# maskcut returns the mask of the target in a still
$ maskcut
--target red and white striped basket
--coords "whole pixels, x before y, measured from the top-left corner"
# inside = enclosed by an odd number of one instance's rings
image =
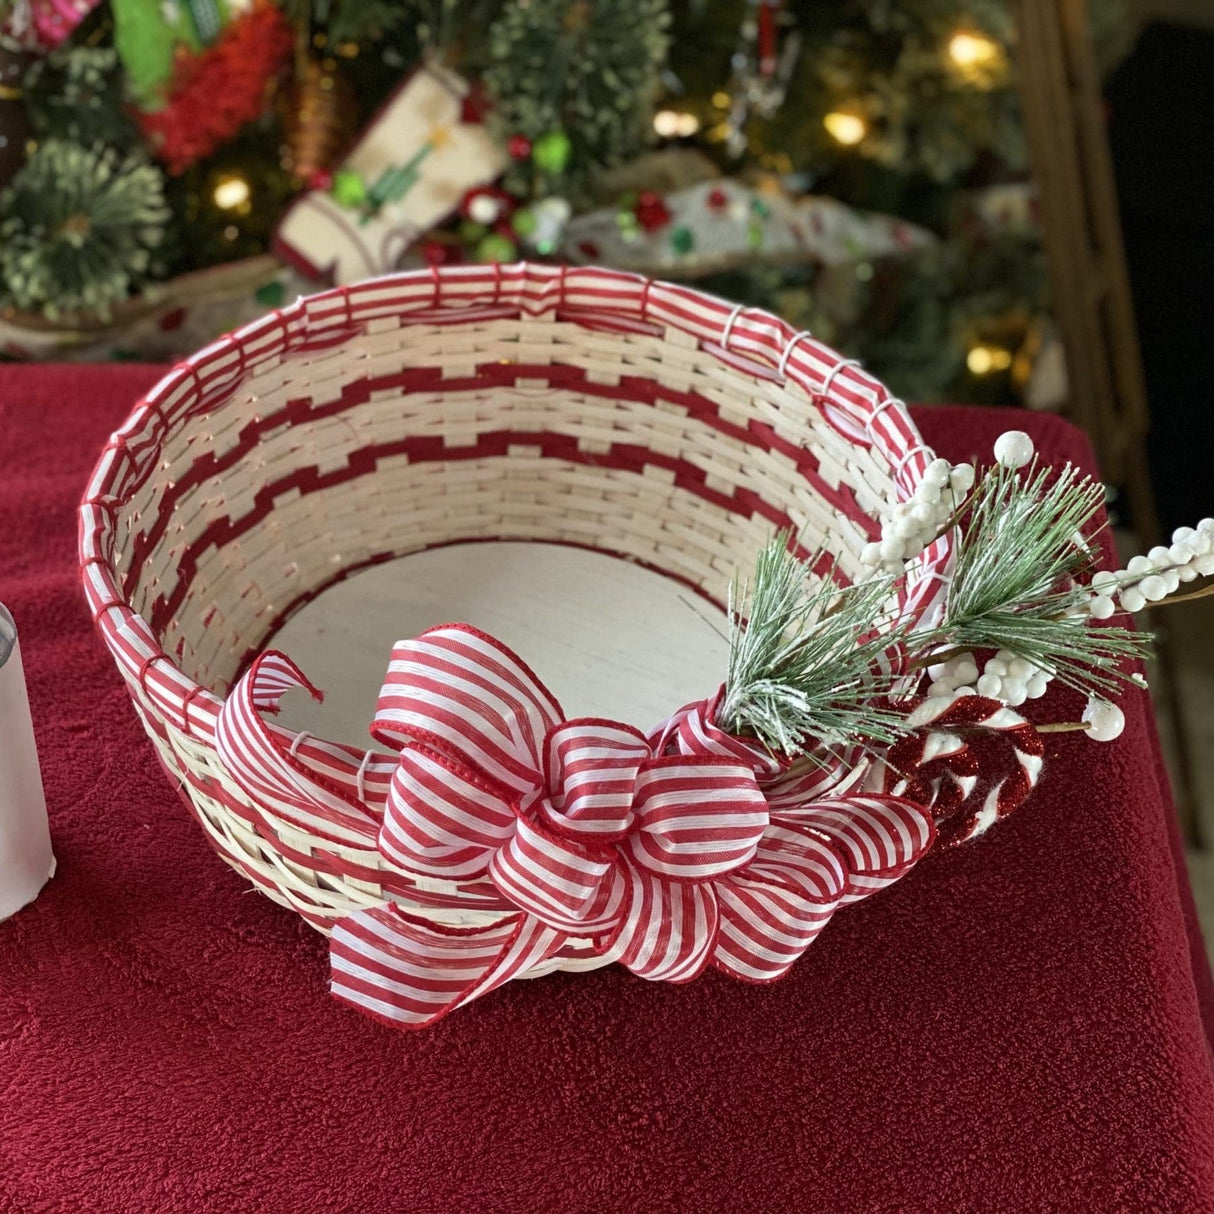
[[[710,965],[754,982],[780,977],[840,907],[896,880],[933,841],[932,814],[854,761],[792,768],[714,725],[715,688],[646,735],[616,722],[570,720],[521,658],[471,627],[448,626],[396,645],[367,751],[293,732],[267,721],[287,687],[311,685],[286,655],[260,653],[266,638],[299,606],[352,570],[436,545],[493,538],[572,543],[627,557],[689,583],[717,600],[779,527],[803,531],[806,549],[824,546],[847,578],[860,575],[859,553],[893,502],[909,498],[931,457],[903,406],[858,367],[774,317],[679,287],[601,269],[521,265],[452,268],[395,276],[302,299],[179,363],[138,405],[104,450],[81,505],[80,555],[88,603],[150,737],[217,852],[267,894],[330,935],[334,993],[390,1023],[419,1027],[514,977],[620,962],[642,977],[686,982]],[[941,538],[907,577],[901,607],[914,620],[938,610],[952,554]]]

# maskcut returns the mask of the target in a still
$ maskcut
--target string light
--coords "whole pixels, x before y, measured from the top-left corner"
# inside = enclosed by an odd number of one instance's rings
[[[1005,348],[977,343],[969,349],[966,359],[967,367],[972,374],[980,376],[1008,369],[1012,361],[1012,353]]]
[[[699,120],[694,114],[669,110],[660,110],[655,114],[653,124],[656,133],[663,138],[688,137],[695,134],[699,130],[700,124]]]
[[[968,83],[980,88],[991,88],[998,84],[1007,76],[1008,64],[1004,50],[1000,44],[985,34],[963,30],[954,34],[947,44],[947,56],[957,74]]]
[[[249,209],[251,193],[249,183],[242,176],[231,175],[223,178],[216,184],[212,195],[215,205],[222,210],[244,213]]]
[[[854,113],[842,111],[832,111],[823,117],[823,125],[832,138],[844,146],[853,146],[860,143],[868,133],[867,125],[863,118]]]
[[[1002,50],[994,40],[983,34],[963,30],[954,35],[948,45],[949,56],[959,68],[989,68],[995,66],[1002,58]]]

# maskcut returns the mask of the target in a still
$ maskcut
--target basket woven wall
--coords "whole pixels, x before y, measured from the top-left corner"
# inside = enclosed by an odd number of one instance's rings
[[[858,367],[771,316],[677,287],[597,268],[459,267],[397,276],[307,298],[230,336],[179,365],[142,400],[106,448],[81,504],[80,552],[88,604],[163,761],[221,857],[322,931],[353,910],[392,899],[424,908],[433,885],[386,868],[375,844],[376,818],[396,757],[277,730],[306,782],[357,797],[368,813],[311,823],[286,810],[281,789],[251,798],[224,768],[216,749],[217,720],[226,691],[280,622],[325,587],[363,566],[440,544],[492,538],[576,543],[641,561],[718,599],[778,527],[803,528],[805,548],[825,547],[851,577],[889,502],[907,498],[931,458],[902,405]],[[919,617],[938,606],[950,552],[938,540],[904,589],[906,611]]]

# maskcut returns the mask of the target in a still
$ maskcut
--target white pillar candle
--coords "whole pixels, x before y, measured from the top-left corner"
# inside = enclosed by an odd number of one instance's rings
[[[55,870],[46,807],[16,629],[10,613],[0,604],[0,920],[5,919],[33,900]]]

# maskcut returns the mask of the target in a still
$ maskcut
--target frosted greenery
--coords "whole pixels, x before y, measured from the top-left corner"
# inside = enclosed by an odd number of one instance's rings
[[[985,475],[946,526],[956,529],[957,555],[943,617],[936,626],[911,630],[891,615],[893,592],[901,575],[875,577],[844,587],[810,576],[807,565],[792,553],[787,534],[780,534],[759,553],[751,580],[731,593],[728,674],[718,724],[729,732],[756,738],[774,752],[793,756],[847,743],[880,746],[894,741],[904,729],[905,713],[889,697],[911,693],[907,680],[948,653],[1007,649],[1071,688],[1108,694],[1130,678],[1125,663],[1148,655],[1151,638],[1118,625],[1096,622],[1086,613],[1087,583],[1096,563],[1089,533],[1102,503],[1102,486],[1065,468],[1059,473],[1033,464],[1022,474],[998,465]]]
[[[903,715],[871,702],[891,691],[895,679],[883,657],[902,632],[890,626],[887,609],[895,579],[883,576],[841,587],[829,579],[807,578],[807,566],[790,552],[788,534],[780,533],[759,552],[752,581],[730,593],[730,651],[726,693],[716,722],[728,732],[757,738],[776,754],[797,755],[809,745],[885,744],[896,739]]]
[[[1020,474],[998,465],[979,482],[966,518],[943,625],[950,644],[963,647],[1005,649],[1054,674],[1059,681],[1082,690],[1112,691],[1125,679],[1119,664],[1148,654],[1150,638],[1117,625],[1094,623],[1082,608],[1088,595],[1084,585],[1094,570],[1095,556],[1084,536],[1102,506],[1104,487],[1088,478],[1077,478],[1069,465],[1059,473],[1035,464]]]
[[[22,311],[39,311],[49,318],[80,312],[104,317],[114,305],[132,294],[150,275],[153,251],[161,244],[169,214],[165,201],[163,176],[142,153],[87,148],[67,141],[49,140],[39,146],[0,196],[0,274],[6,302]]]

